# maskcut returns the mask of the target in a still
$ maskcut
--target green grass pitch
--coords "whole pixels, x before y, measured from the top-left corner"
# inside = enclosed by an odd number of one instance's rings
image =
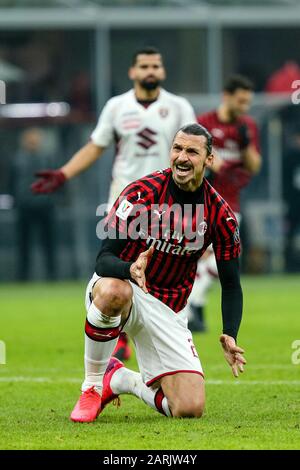
[[[81,283],[25,284],[3,284],[0,288],[0,339],[6,343],[7,363],[0,366],[0,449],[148,449],[300,449],[300,365],[292,365],[292,343],[300,337],[300,276],[280,277],[244,277],[244,319],[239,337],[239,344],[245,348],[248,362],[245,373],[238,380],[234,379],[229,368],[225,363],[218,340],[221,329],[220,292],[217,283],[210,293],[208,313],[209,331],[206,335],[195,335],[195,341],[206,375],[207,407],[202,419],[166,419],[132,396],[123,396],[121,408],[109,405],[94,424],[75,424],[69,421],[69,414],[78,397],[83,370],[83,328],[85,316],[83,301],[85,285]],[[127,366],[137,369],[133,358]]]

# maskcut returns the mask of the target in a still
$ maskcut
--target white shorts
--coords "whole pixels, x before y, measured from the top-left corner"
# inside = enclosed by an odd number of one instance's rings
[[[133,340],[135,345],[137,360],[142,378],[145,384],[150,386],[159,379],[167,375],[172,375],[179,372],[185,372],[198,374],[203,376],[203,370],[192,339],[192,335],[187,326],[187,309],[185,308],[180,313],[176,313],[163,303],[150,294],[146,294],[136,285],[129,281],[133,290],[133,303],[131,311],[123,329]],[[87,286],[86,295],[86,308],[88,309],[91,303],[91,292],[94,284],[100,277],[95,273]]]

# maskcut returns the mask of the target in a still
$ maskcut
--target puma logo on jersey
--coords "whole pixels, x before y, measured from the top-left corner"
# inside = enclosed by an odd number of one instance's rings
[[[111,332],[107,334],[100,333],[96,332],[92,333],[95,335],[93,336],[99,336],[104,338],[108,337],[106,338],[110,338],[112,334],[112,332]]]
[[[203,221],[199,224],[197,232],[199,234],[197,235],[203,236],[206,232],[208,227],[206,221]]]
[[[157,210],[152,211],[158,216],[159,220],[160,220],[162,216],[166,211],[161,211],[161,212]]]

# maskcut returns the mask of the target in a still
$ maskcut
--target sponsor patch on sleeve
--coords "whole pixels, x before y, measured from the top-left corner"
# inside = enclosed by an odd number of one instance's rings
[[[234,242],[235,244],[239,244],[240,242],[240,236],[239,229],[237,226],[234,233]]]
[[[127,219],[131,212],[133,208],[133,204],[126,199],[123,199],[118,208],[116,212],[116,214],[120,219],[125,220]]]

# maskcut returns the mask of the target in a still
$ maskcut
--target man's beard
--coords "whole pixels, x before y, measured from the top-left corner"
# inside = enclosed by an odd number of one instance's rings
[[[141,81],[140,82],[140,86],[146,90],[149,91],[157,89],[160,85],[160,80],[151,81],[143,80]]]

